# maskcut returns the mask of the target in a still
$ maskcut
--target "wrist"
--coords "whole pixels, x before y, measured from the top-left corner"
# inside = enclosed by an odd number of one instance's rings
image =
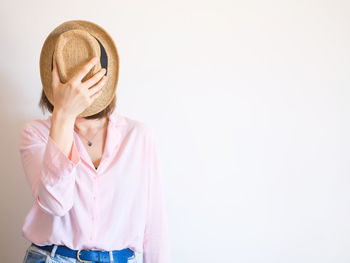
[[[73,115],[61,109],[54,109],[52,115],[52,119],[56,120],[60,122],[69,122],[74,124],[75,122],[76,117]]]

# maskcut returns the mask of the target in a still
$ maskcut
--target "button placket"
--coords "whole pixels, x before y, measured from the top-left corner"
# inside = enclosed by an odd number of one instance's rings
[[[92,238],[96,236],[97,212],[97,195],[98,181],[96,176],[95,179],[93,181],[92,198],[92,213],[91,217],[92,227],[92,233],[90,239],[91,241],[92,239]]]

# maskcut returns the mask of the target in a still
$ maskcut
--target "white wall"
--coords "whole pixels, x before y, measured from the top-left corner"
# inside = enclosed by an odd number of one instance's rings
[[[0,2],[0,22],[1,138],[1,219],[0,252],[2,262],[21,262],[29,242],[21,237],[22,222],[32,203],[30,191],[21,168],[17,144],[19,129],[24,122],[36,118],[45,118],[37,106],[40,96],[39,56],[43,42],[50,31],[65,20],[86,19],[101,25],[114,37],[120,56],[120,77],[117,91],[119,113],[151,124],[157,132],[161,162],[165,178],[173,263],[210,262],[261,263],[341,263],[350,262],[350,177],[350,126],[348,122],[350,94],[350,2],[343,0],[238,1],[230,0],[203,1],[190,0],[164,1],[24,1],[13,0]]]

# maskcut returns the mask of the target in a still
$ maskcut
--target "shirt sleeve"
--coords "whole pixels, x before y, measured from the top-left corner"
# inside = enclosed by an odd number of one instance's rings
[[[148,202],[148,206],[144,236],[143,247],[143,263],[170,263],[170,247],[168,230],[168,226],[165,197],[163,186],[164,188],[163,178],[160,172],[158,153],[156,144],[152,130],[149,142],[149,148],[147,151],[149,158],[149,169]]]
[[[30,126],[25,125],[21,131],[18,145],[23,169],[26,177],[31,187],[33,197],[37,203],[43,210],[52,215],[59,216],[63,216],[72,208],[74,199],[75,173],[76,167],[81,161],[79,153],[74,142],[68,158],[49,135],[46,141],[40,133]]]

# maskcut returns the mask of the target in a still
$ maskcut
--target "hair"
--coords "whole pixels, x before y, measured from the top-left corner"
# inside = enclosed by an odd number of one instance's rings
[[[109,115],[109,114],[113,112],[116,106],[116,95],[114,95],[112,100],[108,106],[101,111],[93,115],[84,117],[82,118],[89,119],[99,119]],[[53,113],[54,107],[49,101],[46,96],[44,90],[42,90],[41,97],[39,102],[38,105],[41,109],[44,115],[46,111],[49,111],[51,113]]]

